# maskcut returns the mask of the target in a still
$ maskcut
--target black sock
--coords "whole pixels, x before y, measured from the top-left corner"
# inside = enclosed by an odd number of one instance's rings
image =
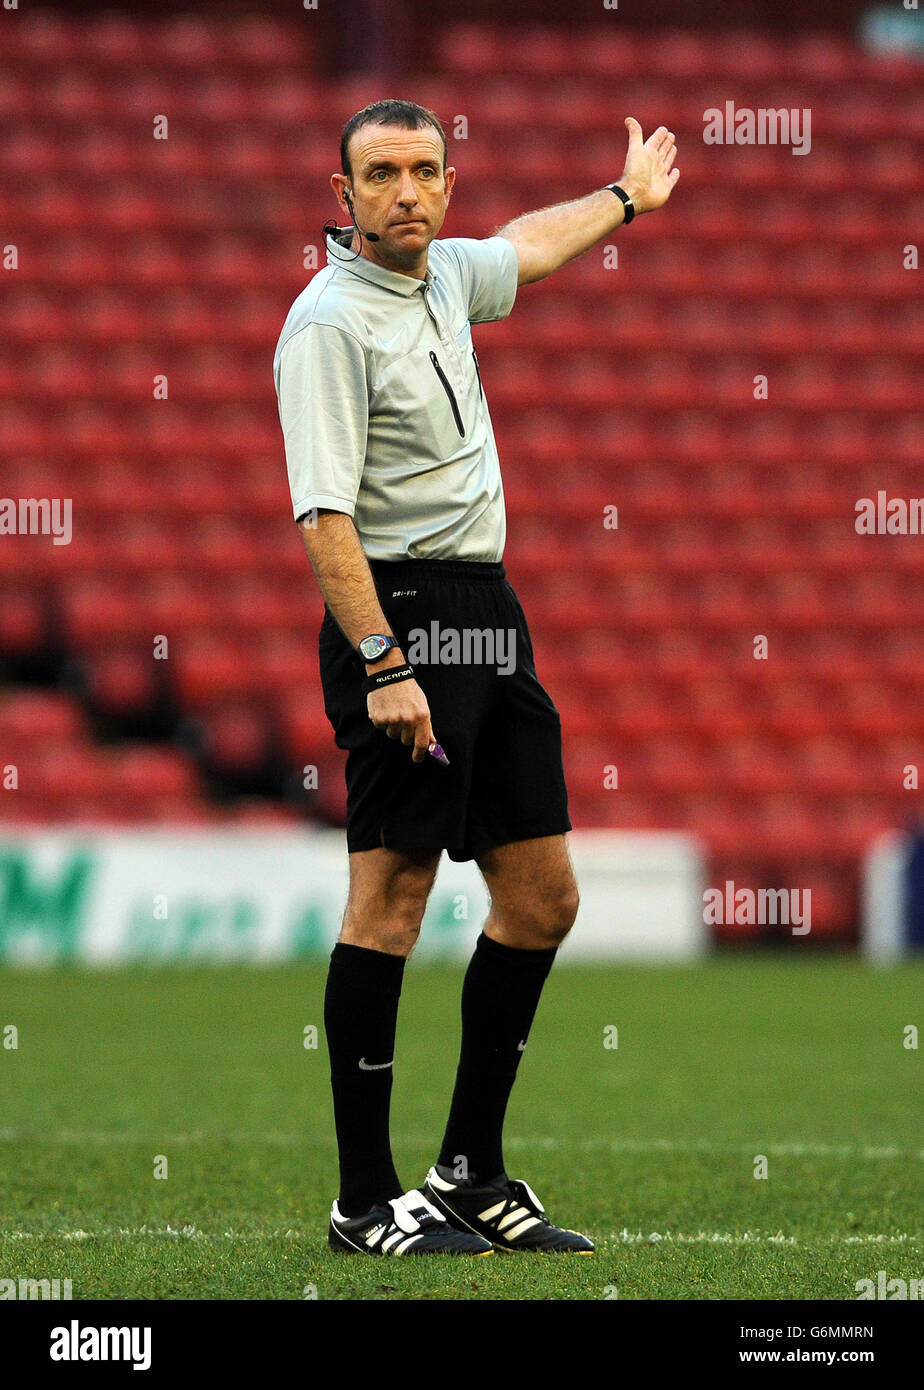
[[[340,1177],[339,1208],[344,1216],[360,1216],[372,1207],[403,1194],[390,1149],[389,1119],[397,1014],[405,963],[405,958],[338,941],[332,952],[324,1003],[324,1020],[330,1059],[335,1122],[339,1153]]]
[[[506,1108],[522,1054],[545,981],[555,957],[557,949],[533,950],[507,947],[481,933],[462,985],[462,1047],[450,1113],[438,1163],[464,1176],[485,1182],[503,1173],[502,1131]]]

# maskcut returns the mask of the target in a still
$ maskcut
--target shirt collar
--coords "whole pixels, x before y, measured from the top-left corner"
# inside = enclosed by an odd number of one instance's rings
[[[429,265],[423,280],[414,278],[375,264],[362,256],[349,253],[348,249],[352,241],[353,227],[337,229],[336,233],[327,235],[327,259],[328,263],[378,285],[408,297],[416,293],[425,285],[429,288],[434,282],[434,274]]]

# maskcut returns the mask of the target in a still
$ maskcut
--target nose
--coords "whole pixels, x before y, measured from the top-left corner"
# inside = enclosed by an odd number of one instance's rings
[[[409,172],[405,171],[402,177],[402,180],[397,199],[400,205],[408,209],[413,207],[417,202],[417,195],[415,186],[412,178]]]

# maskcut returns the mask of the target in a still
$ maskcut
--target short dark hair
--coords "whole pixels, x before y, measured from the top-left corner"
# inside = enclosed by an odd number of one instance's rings
[[[392,126],[410,130],[418,130],[430,125],[439,133],[443,148],[443,170],[445,171],[447,159],[447,139],[441,123],[434,112],[413,102],[396,99],[383,99],[367,106],[352,116],[343,128],[340,147],[341,164],[343,172],[352,180],[353,176],[348,153],[350,139],[357,129],[368,124]]]

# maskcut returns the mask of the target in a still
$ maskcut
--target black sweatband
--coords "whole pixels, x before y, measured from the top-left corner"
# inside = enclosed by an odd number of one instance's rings
[[[414,670],[409,664],[402,667],[392,668],[367,676],[363,684],[363,693],[369,694],[376,688],[414,678]]]
[[[636,210],[633,202],[629,195],[615,183],[606,186],[608,190],[614,193],[624,204],[624,225],[630,224],[636,214]]]

